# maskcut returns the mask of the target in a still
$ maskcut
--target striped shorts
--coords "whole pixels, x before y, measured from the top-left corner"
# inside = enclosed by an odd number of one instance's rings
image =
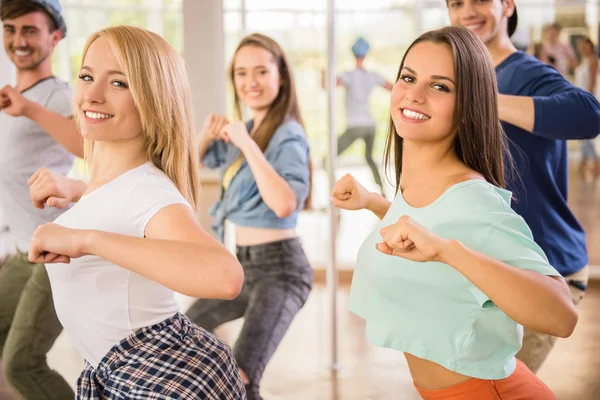
[[[228,345],[203,329],[195,325],[182,314],[177,313],[173,317],[155,325],[141,329],[112,348],[96,368],[87,363],[77,382],[77,399],[159,400],[176,399],[187,400],[196,399],[241,400],[246,399],[245,387],[239,375],[237,365]]]

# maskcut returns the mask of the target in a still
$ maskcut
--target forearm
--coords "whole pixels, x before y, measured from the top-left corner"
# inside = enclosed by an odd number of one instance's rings
[[[600,131],[600,105],[594,95],[582,89],[572,87],[566,91],[550,96],[546,96],[534,97],[535,119],[533,134],[551,139],[568,140],[593,138],[597,136]]]
[[[83,146],[83,138],[78,129],[74,120],[62,116],[45,108],[41,105],[32,101],[25,109],[24,115],[38,124],[57,142],[63,146],[66,150],[78,157],[84,157]]]
[[[256,143],[253,140],[248,142],[243,151],[245,157],[251,170],[258,187],[261,197],[267,206],[281,218],[285,217],[295,211],[298,205],[295,193],[285,179],[279,175],[266,158]]]
[[[379,219],[383,219],[383,218],[387,213],[392,203],[382,196],[376,193],[369,193],[369,199],[367,203],[367,207],[366,208],[376,215]]]
[[[96,255],[124,268],[154,281],[184,295],[201,298],[233,299],[239,294],[243,281],[243,271],[237,260],[226,248],[213,244],[140,238],[99,231],[85,231],[82,253]]]
[[[561,337],[567,337],[572,333],[577,321],[577,312],[571,299],[569,291],[564,282],[535,272],[516,268],[472,250],[457,241],[448,241],[444,249],[440,254],[440,261],[453,267],[489,297],[492,302],[512,319],[518,323],[538,331]]]
[[[500,120],[504,121],[520,128],[528,132],[533,132],[535,120],[535,112],[534,101],[532,97],[504,95],[500,94],[498,98],[499,114]]]

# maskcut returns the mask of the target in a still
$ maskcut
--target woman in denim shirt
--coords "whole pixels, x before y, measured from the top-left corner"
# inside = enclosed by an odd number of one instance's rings
[[[306,300],[312,287],[312,271],[295,231],[298,213],[308,201],[310,192],[310,168],[309,145],[304,131],[290,66],[280,46],[268,36],[253,34],[243,39],[235,52],[229,74],[235,90],[235,111],[240,120],[242,104],[252,112],[253,119],[246,123],[239,121],[229,123],[224,117],[211,115],[206,119],[199,145],[200,157],[204,166],[210,168],[220,168],[221,200],[210,210],[215,220],[213,227],[223,241],[225,219],[235,225],[237,256],[244,269],[245,281],[241,294],[234,300],[229,301],[200,299],[186,312],[193,322],[210,331],[226,322],[243,317],[245,322],[235,345],[234,354],[247,390],[248,400],[260,399],[259,384],[265,368],[295,316]]]

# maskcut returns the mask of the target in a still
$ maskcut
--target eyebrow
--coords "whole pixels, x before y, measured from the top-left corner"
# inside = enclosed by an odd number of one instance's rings
[[[122,71],[116,70],[109,70],[108,73],[110,75],[116,74],[119,75],[125,76],[125,75]],[[89,71],[92,72],[93,72],[93,70],[92,68],[87,66],[84,66],[80,69],[84,70],[84,69]]]
[[[28,29],[35,30],[39,30],[41,29],[37,26],[31,25],[25,25],[20,28],[22,29]],[[11,29],[16,29],[16,25],[15,25],[8,23],[3,23],[4,27],[13,28]]]
[[[432,75],[431,78],[437,80],[446,80],[451,82],[451,83],[455,85],[455,82],[450,78],[445,76],[439,75]],[[404,66],[403,69],[405,69],[409,71],[411,73],[415,75],[417,75],[417,72],[408,67]]]
[[[267,66],[265,65],[258,65],[258,66],[250,68],[240,67],[234,69],[234,71],[244,70],[247,69],[254,69],[265,68],[266,70]]]

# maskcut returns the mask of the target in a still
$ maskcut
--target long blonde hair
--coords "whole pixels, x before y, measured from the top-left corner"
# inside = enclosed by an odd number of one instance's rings
[[[259,126],[255,128],[252,137],[262,151],[265,151],[277,128],[284,123],[291,120],[295,121],[304,127],[296,92],[295,83],[291,66],[286,57],[284,52],[278,43],[268,36],[259,33],[255,33],[245,37],[241,40],[234,53],[229,69],[228,73],[230,81],[234,89],[234,107],[235,115],[238,120],[242,120],[242,102],[235,88],[234,80],[235,58],[240,49],[247,46],[252,46],[261,48],[266,50],[271,54],[280,74],[281,86],[277,96],[271,105],[265,117]],[[304,205],[305,209],[311,209],[311,200],[312,184],[310,184],[309,193]],[[309,182],[312,181],[312,164],[309,159]]]
[[[107,40],[127,78],[137,111],[139,112],[147,159],[152,162],[170,178],[184,197],[197,211],[199,192],[198,170],[199,166],[196,149],[191,97],[188,78],[184,63],[174,49],[159,35],[140,28],[129,26],[117,26],[104,29],[92,34],[85,44],[82,57],[82,63],[91,44],[100,37]],[[93,149],[93,142],[85,140],[85,157],[89,164]]]

